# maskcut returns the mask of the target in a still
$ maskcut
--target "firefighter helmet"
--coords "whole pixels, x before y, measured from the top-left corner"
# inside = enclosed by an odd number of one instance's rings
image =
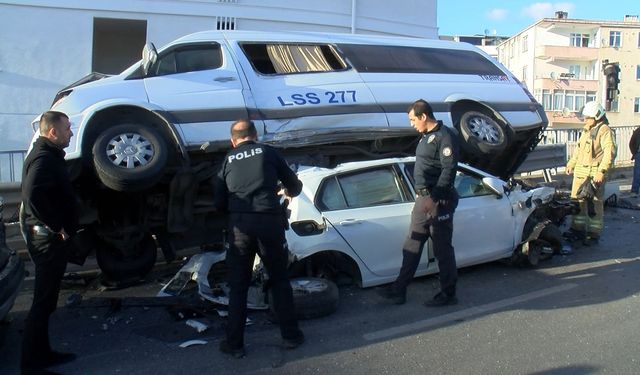
[[[586,118],[588,117],[593,118],[597,121],[601,119],[605,116],[605,109],[598,103],[594,101],[589,101],[591,102],[587,102],[582,110],[582,116]]]

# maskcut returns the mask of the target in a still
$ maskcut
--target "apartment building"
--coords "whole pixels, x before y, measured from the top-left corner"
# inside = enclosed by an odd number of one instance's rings
[[[542,19],[505,41],[498,46],[498,60],[529,88],[536,98],[544,107],[549,119],[549,127],[558,129],[577,128],[584,124],[576,116],[586,101],[597,100],[609,108],[608,117],[613,126],[640,125],[640,22],[638,16],[626,15],[622,21],[605,21],[570,19],[566,12],[557,12],[555,18],[546,18]],[[611,64],[617,65],[619,69],[617,88],[620,92],[608,102],[607,87],[612,88],[605,74],[605,68]],[[606,72],[611,73],[611,67]]]

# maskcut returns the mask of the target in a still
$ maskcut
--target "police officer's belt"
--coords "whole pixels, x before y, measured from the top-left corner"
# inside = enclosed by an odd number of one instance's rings
[[[430,191],[426,188],[418,188],[420,189],[416,189],[416,194],[419,196],[428,196],[430,195]]]

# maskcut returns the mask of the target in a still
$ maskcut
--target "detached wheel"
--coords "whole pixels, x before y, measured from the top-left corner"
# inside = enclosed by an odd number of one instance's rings
[[[99,135],[93,147],[94,166],[100,179],[105,186],[117,191],[133,191],[142,190],[152,186],[159,181],[167,164],[169,151],[166,142],[158,131],[151,127],[135,124],[121,124],[108,129]]]
[[[127,239],[129,244],[127,248],[118,247],[103,240],[99,243],[96,249],[96,256],[98,264],[102,272],[109,281],[118,282],[141,278],[150,272],[155,264],[157,256],[157,245],[150,233],[146,233],[136,242],[134,238]],[[118,241],[124,244],[125,241]]]
[[[293,299],[296,312],[296,317],[301,320],[312,319],[329,315],[333,313],[337,310],[339,299],[339,293],[337,285],[331,281],[323,278],[303,277],[290,280],[293,292]],[[272,314],[275,315],[275,309],[271,303],[269,307]],[[269,293],[269,301],[273,301],[272,292],[270,288]]]
[[[474,155],[494,155],[504,150],[508,144],[507,133],[501,124],[494,118],[484,113],[476,111],[470,111],[463,114],[459,123],[459,129],[464,142],[462,143],[465,150]]]

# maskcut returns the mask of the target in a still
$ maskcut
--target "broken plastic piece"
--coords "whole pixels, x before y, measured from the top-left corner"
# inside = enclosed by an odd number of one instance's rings
[[[194,319],[190,319],[186,321],[186,323],[187,325],[196,329],[198,333],[199,333],[203,332],[209,328],[210,327],[206,324],[200,321]]]
[[[207,343],[207,341],[203,340],[189,340],[180,344],[179,347],[184,348],[195,345],[206,345]]]

